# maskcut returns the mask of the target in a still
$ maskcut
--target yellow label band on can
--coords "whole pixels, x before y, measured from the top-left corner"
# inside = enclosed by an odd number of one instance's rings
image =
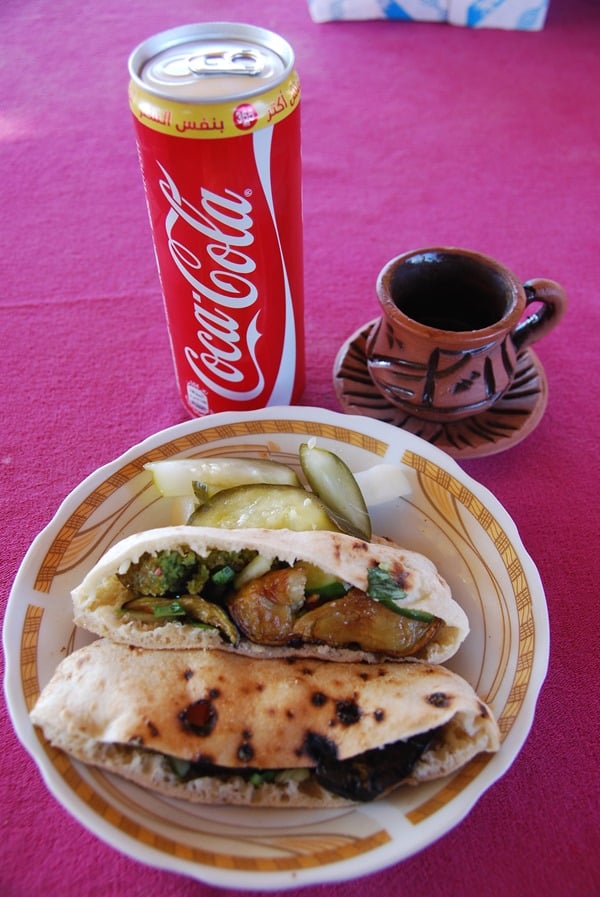
[[[132,113],[142,124],[156,131],[174,136],[192,139],[216,139],[239,136],[260,129],[285,118],[295,110],[300,100],[300,82],[297,74],[293,71],[286,80],[271,90],[252,97],[225,102],[205,103],[193,103],[169,100],[146,91],[132,80],[129,86],[129,102]]]

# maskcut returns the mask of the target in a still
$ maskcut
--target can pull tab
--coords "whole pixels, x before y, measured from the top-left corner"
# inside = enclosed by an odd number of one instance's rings
[[[189,69],[192,73],[200,75],[208,75],[241,74],[254,76],[259,74],[263,71],[265,60],[260,52],[253,50],[217,50],[210,52],[199,54],[189,57],[188,62]]]

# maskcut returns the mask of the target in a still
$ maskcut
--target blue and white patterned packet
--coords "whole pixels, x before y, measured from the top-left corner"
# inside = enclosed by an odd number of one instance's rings
[[[455,25],[477,28],[483,27],[522,30],[540,30],[544,26],[549,0],[308,0],[309,13],[314,22],[385,19],[404,21],[445,22]]]

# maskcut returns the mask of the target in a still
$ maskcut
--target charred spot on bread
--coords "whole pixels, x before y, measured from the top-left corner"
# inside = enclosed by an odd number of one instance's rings
[[[392,568],[393,576],[394,580],[398,587],[407,590],[410,583],[410,572],[400,565],[394,565]]]
[[[146,724],[150,733],[153,737],[155,737],[159,735],[159,731],[155,724],[150,720],[149,719],[146,723]]]
[[[200,699],[187,707],[178,714],[179,719],[186,730],[198,736],[208,736],[213,730],[216,724],[218,717],[217,711],[211,700],[205,699]]]
[[[360,708],[355,700],[349,699],[351,700],[341,700],[336,702],[336,718],[343,726],[347,727],[358,723],[362,715]]]
[[[243,739],[237,751],[237,756],[240,761],[244,762],[248,762],[254,758],[254,749],[250,743],[249,743],[252,736],[252,732],[244,731],[242,735]]]
[[[326,695],[319,691],[315,691],[311,696],[311,703],[316,707],[321,707],[325,705],[328,699]]]
[[[452,698],[443,692],[434,692],[427,697],[427,701],[434,706],[438,708],[446,708],[450,706]]]
[[[188,681],[193,678],[194,674],[193,670],[192,670],[188,668],[188,669],[185,670],[183,674],[183,678],[187,681]]]
[[[382,722],[385,718],[385,712],[383,709],[379,708],[374,711],[373,716],[376,722]]]
[[[208,769],[215,765],[215,758],[213,755],[200,752],[194,756],[190,762],[195,765],[199,767],[205,767]]]

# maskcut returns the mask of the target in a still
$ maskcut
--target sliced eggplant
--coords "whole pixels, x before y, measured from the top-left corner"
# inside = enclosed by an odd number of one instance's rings
[[[215,604],[197,596],[186,596],[180,597],[179,602],[188,617],[193,620],[217,629],[227,641],[234,645],[239,644],[240,634],[224,609]]]
[[[293,631],[303,642],[324,644],[334,647],[358,647],[363,650],[398,657],[414,656],[434,637],[441,623],[441,619],[434,617],[426,622],[395,613],[369,597],[359,589],[351,589],[345,596],[324,603],[300,615],[294,623]]]
[[[293,636],[294,617],[304,604],[306,576],[301,567],[287,567],[271,571],[263,576],[244,585],[228,601],[228,610],[236,625],[249,640],[257,644],[272,645],[287,645]]]

